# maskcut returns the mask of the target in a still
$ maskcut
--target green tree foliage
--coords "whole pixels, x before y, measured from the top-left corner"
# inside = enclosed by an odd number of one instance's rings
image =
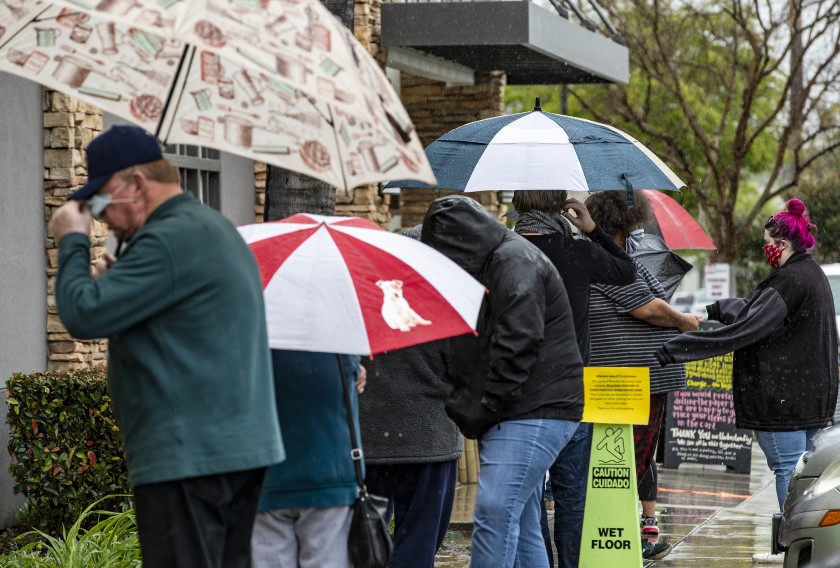
[[[819,263],[831,263],[840,262],[840,170],[836,169],[840,166],[840,160],[835,160],[833,164],[828,164],[819,176],[809,176],[792,195],[804,201],[808,208],[811,219],[818,227],[818,231],[816,235],[817,246],[813,254]]]
[[[622,128],[642,140],[687,182],[689,197],[682,202],[705,224],[719,250],[716,260],[730,263],[738,257],[741,245],[754,230],[753,223],[777,204],[771,200],[788,195],[823,156],[832,154],[840,147],[838,101],[840,97],[840,4],[833,1],[783,2],[772,0],[710,0],[703,2],[650,2],[646,0],[627,0],[603,6],[627,42],[630,52],[632,75],[629,86],[577,86],[569,89],[569,112]],[[510,107],[517,107],[516,97],[533,98],[531,93],[512,93]]]

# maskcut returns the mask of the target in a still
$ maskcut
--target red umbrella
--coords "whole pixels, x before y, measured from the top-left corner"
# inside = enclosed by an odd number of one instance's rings
[[[419,241],[386,231],[371,221],[353,217],[325,217],[299,213],[282,221],[241,226],[239,231],[255,255],[262,275],[270,346],[274,348],[369,355],[474,331],[485,288],[450,259]]]
[[[710,250],[717,250],[710,237],[702,227],[678,202],[661,192],[650,190],[643,190],[650,202],[663,239],[670,249],[681,250],[691,249]]]

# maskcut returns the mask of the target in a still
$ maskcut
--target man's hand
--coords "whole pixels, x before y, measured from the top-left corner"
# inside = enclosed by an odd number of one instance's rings
[[[116,258],[106,251],[100,258],[95,261],[93,268],[93,273],[94,277],[98,277],[105,273],[116,261]]]
[[[584,234],[588,234],[595,230],[596,224],[590,215],[584,204],[577,199],[571,198],[564,203],[564,210],[562,214],[571,224],[577,228]]]
[[[63,236],[69,233],[78,232],[89,236],[90,232],[91,217],[87,208],[82,202],[76,201],[69,201],[55,211],[52,219],[49,224],[49,230],[57,245]]]

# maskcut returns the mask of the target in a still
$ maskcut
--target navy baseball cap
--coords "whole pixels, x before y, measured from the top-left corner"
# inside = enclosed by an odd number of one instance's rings
[[[116,125],[94,139],[87,148],[87,157],[89,182],[84,186],[70,195],[68,200],[84,200],[96,193],[115,173],[130,167],[162,159],[163,155],[159,144],[155,137],[137,126],[125,125]]]

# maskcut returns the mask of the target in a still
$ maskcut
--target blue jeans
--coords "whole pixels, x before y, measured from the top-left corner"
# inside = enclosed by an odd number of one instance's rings
[[[398,464],[366,464],[365,482],[370,493],[389,498],[389,511],[386,520],[390,520],[393,513],[395,523],[394,548],[390,568],[433,568],[436,553],[441,545],[450,521],[457,478],[457,459],[443,462]]]
[[[514,421],[506,421],[490,428],[479,441],[480,464],[472,540],[471,568],[546,568],[548,564],[545,545],[540,529],[540,505],[542,501],[544,475],[576,430],[578,422],[550,419],[529,419]]]
[[[549,473],[555,502],[554,537],[558,560],[558,566],[562,568],[578,568],[580,549],[592,438],[592,423],[580,423],[576,431],[550,468]]]
[[[808,450],[813,450],[814,446],[811,441],[820,429],[809,429],[796,431],[780,432],[754,431],[755,435],[759,445],[765,454],[769,468],[775,473],[776,490],[780,511],[784,509],[784,502],[787,496],[789,485],[793,470],[802,454]]]

